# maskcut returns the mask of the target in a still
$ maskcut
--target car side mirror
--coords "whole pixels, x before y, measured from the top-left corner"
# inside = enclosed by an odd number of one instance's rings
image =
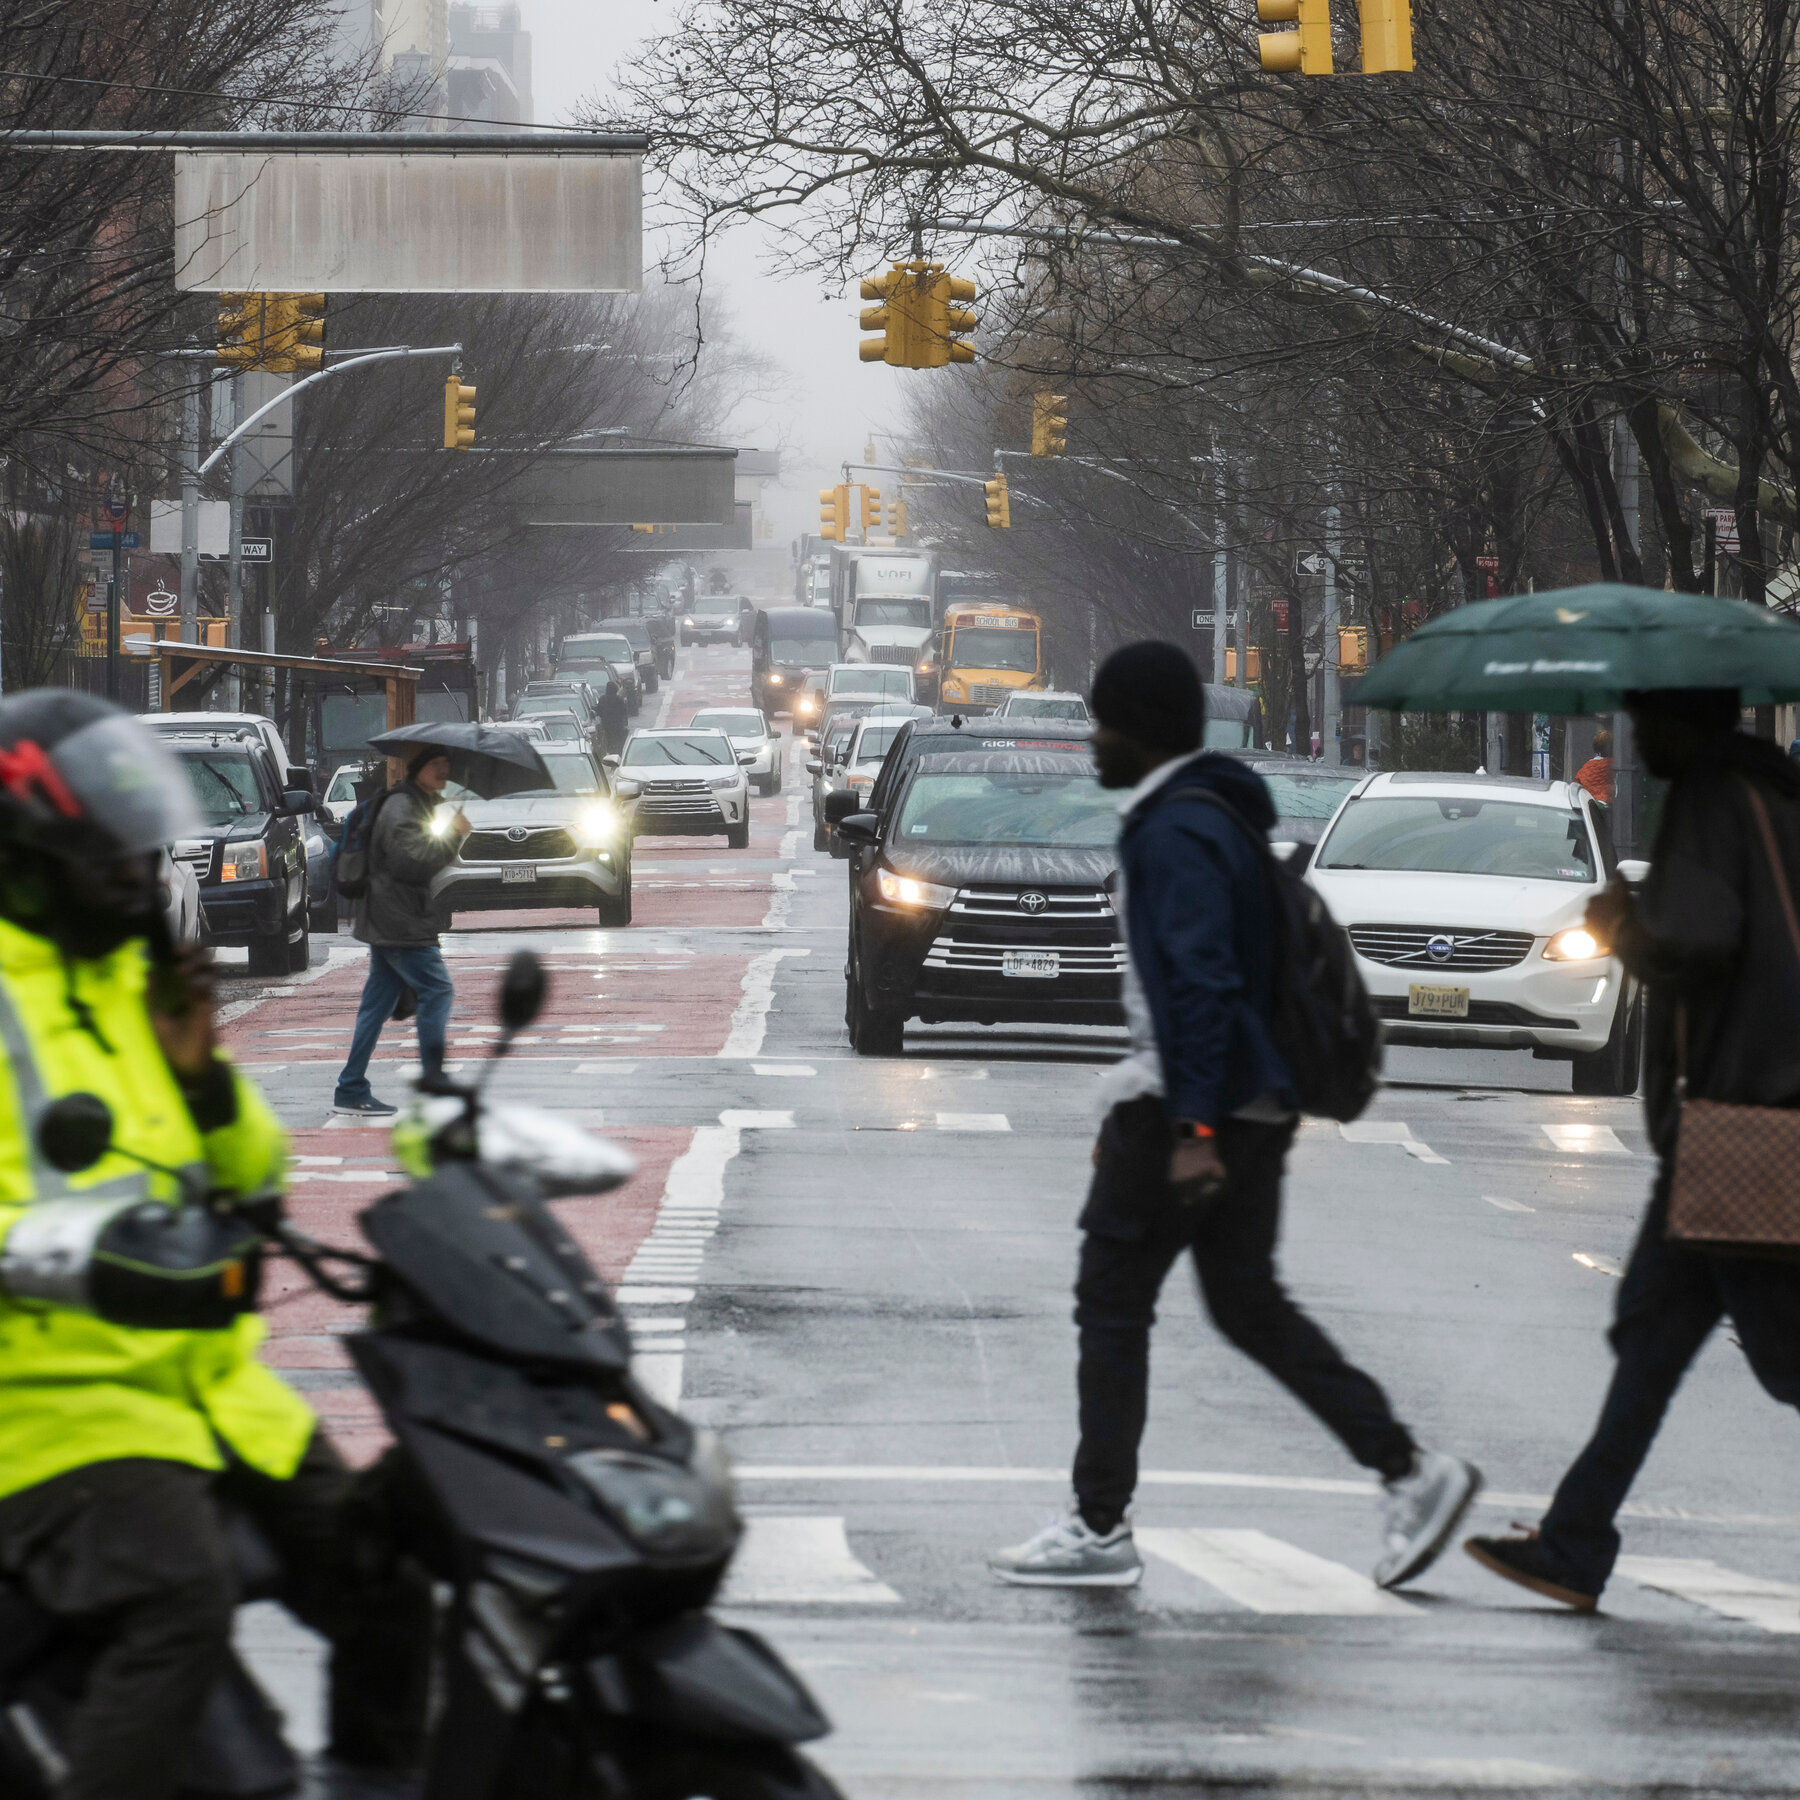
[[[876,815],[863,813],[866,798],[851,790],[840,790],[824,796],[823,809],[826,822],[835,826],[852,816],[862,815],[874,820]]]
[[[1629,884],[1636,887],[1648,878],[1651,866],[1647,860],[1635,859],[1625,859],[1618,862],[1616,866],[1618,875]]]
[[[63,1173],[75,1173],[93,1167],[111,1147],[114,1123],[112,1110],[104,1099],[90,1092],[69,1093],[50,1103],[39,1116],[36,1133],[38,1146],[46,1161]]]
[[[816,758],[809,758],[804,765],[808,775],[817,776],[822,773],[822,762]]]
[[[602,765],[609,770],[616,770],[620,764],[620,757],[616,754],[608,754],[602,757]]]
[[[849,843],[872,845],[878,841],[879,816],[869,812],[852,812],[833,822],[840,838]]]
[[[501,986],[498,1011],[501,1023],[509,1033],[519,1031],[532,1023],[541,1011],[546,996],[547,978],[543,964],[534,951],[522,949],[515,952],[506,969]]]
[[[305,789],[292,789],[284,792],[282,797],[283,809],[290,814],[302,815],[314,812],[317,805],[315,797],[311,792]]]

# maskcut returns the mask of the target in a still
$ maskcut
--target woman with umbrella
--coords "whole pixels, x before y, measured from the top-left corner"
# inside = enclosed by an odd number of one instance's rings
[[[1800,629],[1764,608],[1709,597],[1602,586],[1470,605],[1425,627],[1382,664],[1363,689],[1366,703],[1400,709],[1589,713],[1625,705],[1648,773],[1669,782],[1647,879],[1636,895],[1618,880],[1588,908],[1587,927],[1646,987],[1646,1113],[1659,1170],[1620,1293],[1611,1338],[1617,1364],[1594,1434],[1564,1476],[1538,1529],[1468,1540],[1468,1552],[1494,1573],[1582,1612],[1595,1608],[1621,1547],[1614,1519],[1650,1449],[1674,1390],[1716,1324],[1729,1313],[1754,1374],[1774,1399],[1800,1406],[1800,1265],[1779,1259],[1800,1247],[1800,1117],[1800,913],[1800,769],[1774,744],[1739,731],[1740,706],[1800,698]]]
[[[374,1094],[366,1072],[382,1028],[409,994],[415,997],[420,1061],[427,1081],[442,1073],[453,985],[438,946],[437,918],[431,895],[431,879],[458,856],[471,827],[460,806],[446,818],[438,810],[449,782],[485,798],[554,785],[536,749],[526,739],[476,724],[445,722],[401,727],[370,740],[371,749],[405,759],[406,779],[380,796],[365,826],[367,874],[362,894],[353,903],[353,934],[370,946],[369,964],[349,1056],[337,1079],[333,1111],[367,1117],[391,1117],[398,1109]],[[343,839],[353,837],[348,820]]]

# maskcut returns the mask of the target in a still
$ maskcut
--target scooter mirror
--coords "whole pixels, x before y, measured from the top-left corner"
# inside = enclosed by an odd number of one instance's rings
[[[73,1173],[88,1169],[101,1160],[111,1146],[114,1120],[110,1106],[99,1096],[89,1092],[77,1092],[60,1097],[45,1108],[37,1124],[38,1147],[47,1162],[63,1173]]]
[[[546,973],[538,956],[532,950],[520,949],[514,953],[504,975],[500,993],[499,1014],[502,1025],[510,1032],[523,1029],[535,1020],[543,1006],[547,985]]]

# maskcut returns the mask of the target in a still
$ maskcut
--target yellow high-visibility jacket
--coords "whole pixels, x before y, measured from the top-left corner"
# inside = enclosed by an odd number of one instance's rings
[[[118,1327],[79,1311],[0,1296],[0,1498],[90,1462],[151,1457],[212,1469],[223,1466],[220,1439],[253,1468],[281,1480],[294,1473],[315,1426],[306,1402],[255,1359],[265,1328],[252,1314],[219,1331],[155,1331]],[[175,1184],[111,1152],[91,1170],[65,1177],[48,1170],[35,1153],[31,1131],[45,1103],[69,1092],[92,1091],[113,1108],[115,1143],[170,1168],[205,1161],[216,1183],[246,1192],[281,1181],[287,1144],[281,1126],[249,1080],[234,1071],[238,1115],[232,1123],[202,1135],[156,1040],[145,1005],[147,966],[144,945],[134,941],[100,959],[65,963],[53,945],[0,919],[0,1243],[39,1194],[60,1185],[65,1196],[140,1175],[151,1198],[174,1200]]]

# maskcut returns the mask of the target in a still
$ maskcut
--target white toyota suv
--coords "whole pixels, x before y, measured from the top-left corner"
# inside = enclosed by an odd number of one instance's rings
[[[1351,939],[1366,983],[1392,1043],[1532,1050],[1539,1058],[1571,1061],[1574,1092],[1617,1095],[1636,1091],[1641,1060],[1642,1006],[1636,987],[1582,924],[1587,902],[1605,886],[1616,867],[1605,810],[1575,783],[1507,777],[1395,772],[1369,776],[1341,805],[1313,857],[1309,877]],[[1627,877],[1641,875],[1643,865],[1625,864]]]
[[[748,781],[730,740],[721,730],[689,729],[642,729],[631,733],[619,757],[606,756],[605,764],[614,771],[613,790],[620,799],[634,802],[633,833],[641,836],[725,834],[730,849],[748,848],[750,830]]]

